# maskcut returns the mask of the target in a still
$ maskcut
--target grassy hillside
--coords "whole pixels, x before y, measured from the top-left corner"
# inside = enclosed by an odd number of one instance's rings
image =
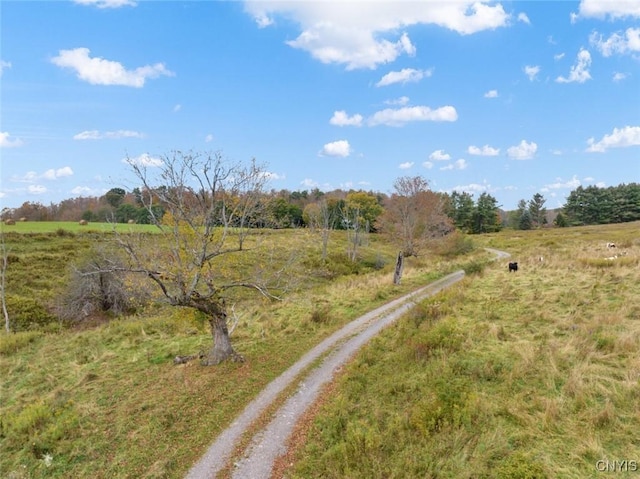
[[[71,329],[50,323],[13,334],[0,334],[0,374],[3,378],[0,393],[0,477],[108,478],[182,477],[213,439],[258,392],[317,343],[350,320],[384,302],[447,273],[470,261],[482,261],[488,257],[481,250],[454,261],[436,255],[408,263],[402,287],[391,286],[395,248],[373,234],[362,247],[360,261],[354,265],[347,261],[345,236],[337,232],[331,238],[329,261],[319,261],[320,243],[311,231],[299,230],[261,231],[262,245],[276,245],[283,261],[295,251],[298,281],[281,302],[267,302],[260,298],[240,301],[235,309],[239,323],[231,336],[236,349],[247,358],[244,364],[233,363],[204,369],[196,362],[175,366],[171,362],[176,355],[193,353],[210,346],[211,338],[204,319],[188,310],[150,305],[131,317],[114,319],[97,327]],[[9,233],[5,238],[11,255],[7,292],[24,300],[29,296],[46,312],[52,297],[64,287],[66,269],[81,255],[89,254],[92,246],[109,238],[103,233],[62,233],[56,228],[53,233]]]
[[[510,251],[521,270],[510,274],[504,264],[498,264],[427,301],[373,341],[345,371],[323,404],[297,433],[298,444],[304,443],[284,464],[296,463],[283,474],[292,478],[406,478],[558,478],[637,477],[640,466],[640,254],[639,223],[538,231],[509,231],[481,237],[483,244]],[[606,241],[617,244],[616,250],[606,249]]]

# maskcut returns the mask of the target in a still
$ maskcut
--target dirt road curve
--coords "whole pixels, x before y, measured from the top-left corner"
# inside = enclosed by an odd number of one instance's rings
[[[316,401],[319,391],[354,354],[361,347],[381,330],[399,318],[418,302],[433,295],[464,278],[464,271],[457,271],[429,285],[397,299],[358,318],[320,343],[263,390],[258,397],[247,406],[243,412],[215,441],[200,460],[187,474],[186,479],[213,479],[225,467],[236,444],[244,432],[277,397],[287,387],[295,380],[300,373],[318,358],[325,356],[320,365],[300,380],[298,389],[275,414],[267,426],[256,434],[240,460],[234,466],[232,473],[234,478],[249,479],[270,478],[275,459],[286,452],[286,442],[299,418]],[[507,253],[495,250],[489,250],[499,258],[509,257]]]

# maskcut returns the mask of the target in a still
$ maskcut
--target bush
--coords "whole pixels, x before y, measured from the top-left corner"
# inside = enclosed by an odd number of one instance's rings
[[[109,313],[115,316],[135,312],[134,300],[139,297],[125,282],[123,273],[117,272],[118,264],[112,259],[108,262],[94,255],[93,259],[85,260],[81,265],[73,267],[66,289],[60,296],[55,309],[62,320],[77,322],[91,317],[97,313]]]
[[[48,311],[37,299],[26,297],[7,294],[6,301],[10,319],[10,327],[12,331],[24,331],[37,329],[48,323],[52,322],[56,320],[55,316]]]

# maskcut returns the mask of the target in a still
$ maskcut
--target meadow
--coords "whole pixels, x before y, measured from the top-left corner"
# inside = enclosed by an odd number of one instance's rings
[[[404,318],[373,340],[347,369],[297,433],[299,444],[287,458],[279,477],[298,478],[414,477],[427,478],[564,478],[637,477],[640,470],[640,319],[640,242],[638,223],[631,224],[534,231],[507,231],[478,238],[481,244],[511,252],[520,267],[518,273],[509,273],[506,264],[497,264],[420,304]],[[616,249],[607,249],[606,242],[615,242]]]
[[[106,318],[98,323],[66,325],[51,317],[50,304],[63,292],[70,266],[110,240],[109,232],[68,230],[56,223],[34,231],[5,233],[5,240],[9,255],[7,286],[10,314],[21,306],[21,331],[0,335],[0,373],[3,379],[0,392],[0,476],[16,478],[63,477],[181,477],[199,457],[213,439],[258,392],[326,336],[369,309],[472,262],[476,264],[489,258],[482,250],[453,258],[439,255],[408,264],[402,286],[392,286],[392,269],[396,249],[383,238],[371,234],[360,248],[360,259],[356,264],[346,260],[346,235],[336,232],[331,237],[328,261],[320,261],[320,240],[309,230],[260,230],[247,244],[261,244],[268,251],[278,244],[282,261],[288,261],[294,251],[297,259],[297,281],[279,302],[268,301],[260,297],[240,298],[233,311],[237,325],[231,336],[235,347],[247,360],[243,363],[229,363],[207,369],[196,361],[175,367],[172,358],[210,347],[211,338],[206,319],[189,310],[151,304],[128,317]],[[457,248],[468,249],[470,242],[460,237]]]
[[[471,274],[459,285],[421,304],[359,353],[299,432],[308,438],[293,447],[282,477],[598,477],[597,461],[640,461],[640,443],[635,439],[639,424],[640,330],[640,242],[636,224],[521,232],[510,231],[474,237],[475,250],[465,238],[407,264],[402,286],[391,285],[395,247],[377,235],[369,235],[356,265],[345,260],[346,238],[338,232],[332,235],[328,262],[319,261],[320,241],[310,230],[264,231],[262,241],[297,251],[306,282],[299,283],[278,302],[244,299],[238,303],[233,343],[247,361],[203,368],[196,361],[175,367],[173,357],[209,347],[211,339],[204,319],[188,310],[151,305],[128,317],[115,318],[92,327],[69,327],[50,321],[44,326],[0,336],[0,450],[0,476],[13,478],[68,477],[181,478],[212,441],[262,388],[333,331],[370,309],[461,267]],[[8,274],[8,290],[23,298],[36,293],[46,304],[62,287],[69,264],[108,236],[103,233],[61,232],[58,224],[51,231],[6,234],[6,242],[14,263]],[[490,263],[481,245],[506,250],[521,264],[518,273],[509,274],[503,262]],[[611,262],[603,258],[613,255],[603,245],[614,240],[620,257]]]

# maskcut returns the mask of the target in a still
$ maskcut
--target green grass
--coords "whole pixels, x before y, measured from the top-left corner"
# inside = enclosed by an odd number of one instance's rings
[[[119,232],[154,232],[157,228],[153,225],[131,224],[116,224],[95,222],[91,222],[86,225],[81,225],[77,222],[49,221],[42,221],[24,222],[16,221],[15,225],[6,225],[0,221],[0,232],[9,233],[38,233],[43,234],[56,233],[60,234],[69,233],[108,233],[113,231],[114,229]]]
[[[297,450],[295,464],[283,476],[294,478],[410,478],[595,478],[604,475],[597,468],[598,461],[627,461],[628,471],[617,471],[615,477],[636,477],[640,451],[637,432],[640,427],[640,321],[640,243],[637,223],[547,231],[507,232],[482,237],[487,245],[511,251],[521,267],[517,274],[509,274],[504,260],[436,297],[426,301],[365,348],[343,374],[330,398],[325,399],[306,434],[308,441]],[[604,267],[599,259],[613,254],[605,248],[606,241],[615,241],[622,259]]]
[[[435,256],[408,261],[402,286],[392,286],[392,269],[396,248],[373,234],[361,249],[361,260],[354,265],[345,260],[345,236],[337,231],[330,241],[330,259],[319,263],[320,242],[306,230],[262,231],[254,239],[276,255],[275,261],[287,261],[295,250],[298,269],[295,283],[280,302],[269,302],[258,297],[239,298],[236,310],[238,323],[232,337],[235,348],[247,359],[243,364],[230,363],[208,369],[195,362],[176,367],[171,362],[176,355],[190,354],[210,347],[211,340],[205,319],[188,310],[151,305],[132,317],[116,319],[96,327],[81,329],[35,326],[32,330],[0,335],[0,398],[0,477],[64,478],[75,477],[182,477],[212,441],[260,390],[320,341],[355,317],[397,296],[462,266],[464,262],[487,258],[481,251],[453,260]],[[109,239],[109,234],[60,234],[54,233],[10,233],[5,236],[13,257],[8,273],[9,293],[34,297],[45,310],[64,280],[62,271],[97,242]],[[268,245],[280,245],[275,251]]]

